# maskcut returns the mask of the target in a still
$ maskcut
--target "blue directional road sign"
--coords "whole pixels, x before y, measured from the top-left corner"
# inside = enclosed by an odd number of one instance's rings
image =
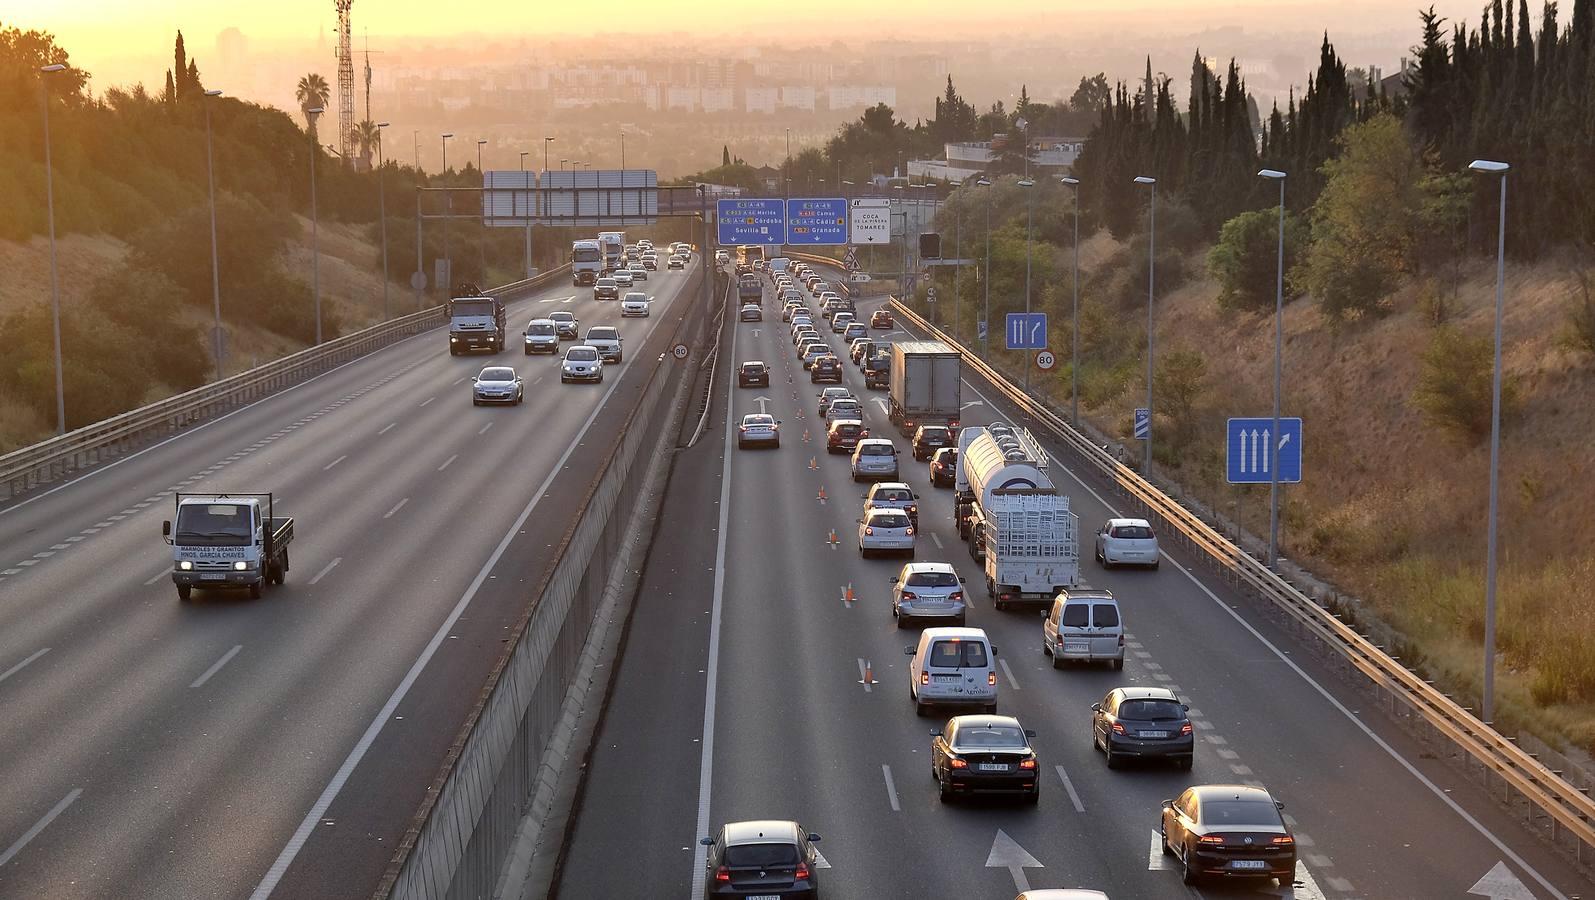
[[[786,201],[787,233],[786,243],[793,245],[845,245],[848,241],[848,209],[847,200],[843,198],[826,199],[800,198]]]
[[[1227,481],[1233,484],[1268,484],[1273,479],[1270,470],[1272,459],[1269,449],[1273,428],[1273,419],[1269,417],[1228,419],[1227,438]],[[1302,479],[1302,418],[1281,418],[1279,422],[1278,449],[1278,481],[1282,483],[1299,483]]]
[[[1151,411],[1147,408],[1135,408],[1134,415],[1133,438],[1139,440],[1146,440],[1150,438],[1151,424]]]
[[[1006,317],[1006,350],[1037,350],[1046,349],[1048,344],[1047,323],[1047,313],[1009,313]]]
[[[717,236],[719,244],[729,246],[748,244],[772,245],[786,243],[786,201],[780,198],[764,199],[749,199],[737,198],[716,200]]]

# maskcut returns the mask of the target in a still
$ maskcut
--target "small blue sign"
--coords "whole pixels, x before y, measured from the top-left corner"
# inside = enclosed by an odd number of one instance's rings
[[[986,342],[988,338],[988,321],[984,319],[980,319],[977,323],[977,338],[982,342]]]
[[[1270,446],[1275,439],[1273,434],[1274,424],[1272,417],[1228,418],[1226,455],[1228,482],[1234,484],[1267,484],[1276,479],[1272,470],[1273,461]],[[1281,483],[1299,483],[1302,479],[1302,453],[1303,433],[1302,418],[1279,418],[1277,442],[1278,467],[1276,480]]]
[[[1008,313],[1006,317],[1006,350],[1040,350],[1048,347],[1047,313]]]
[[[847,200],[843,198],[826,199],[800,198],[786,201],[787,237],[786,243],[793,245],[845,245],[848,241],[848,209]]]
[[[1134,417],[1133,438],[1139,440],[1150,440],[1151,426],[1151,411],[1147,408],[1135,408]]]
[[[775,245],[786,243],[786,202],[780,198],[762,199],[733,198],[716,200],[717,232],[718,244],[732,246],[748,244]]]

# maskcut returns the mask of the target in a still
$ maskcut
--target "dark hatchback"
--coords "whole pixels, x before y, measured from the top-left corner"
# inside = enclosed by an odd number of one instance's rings
[[[769,368],[763,361],[749,361],[741,364],[738,371],[738,387],[769,386]]]
[[[919,426],[912,440],[912,448],[914,459],[918,461],[928,460],[937,450],[946,447],[953,446],[955,442],[950,428],[943,426],[927,426]]]
[[[842,367],[839,359],[834,356],[821,356],[814,361],[811,367],[811,383],[820,383],[824,381],[830,381],[840,385],[843,381]]]
[[[1028,741],[1035,733],[1024,729],[1014,717],[990,715],[964,715],[951,718],[941,731],[933,732],[932,769],[938,785],[940,799],[946,803],[956,794],[1018,794],[1033,804],[1039,800],[1038,760]]]
[[[953,487],[955,483],[956,469],[958,458],[958,449],[954,447],[944,447],[935,451],[929,463],[929,477],[932,485],[942,487]]]
[[[827,436],[827,447],[828,453],[849,453],[856,449],[859,440],[869,436],[869,430],[859,420],[839,419],[831,423]]]
[[[1093,746],[1105,753],[1108,768],[1118,768],[1122,761],[1132,758],[1172,759],[1182,770],[1189,771],[1192,765],[1194,746],[1193,726],[1188,716],[1188,708],[1169,689],[1154,687],[1124,687],[1111,690],[1101,702],[1092,705]]]
[[[814,845],[821,839],[818,834],[808,833],[795,821],[760,820],[725,824],[716,836],[702,838],[700,842],[707,847],[705,898],[744,897],[815,898],[819,895],[816,871],[820,857]]]

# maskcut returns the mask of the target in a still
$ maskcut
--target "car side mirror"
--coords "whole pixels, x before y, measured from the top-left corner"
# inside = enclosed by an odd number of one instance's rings
[[[917,649],[913,646],[906,646],[905,649],[905,655],[913,657],[912,656],[916,655]]]
[[[1282,801],[1277,801],[1276,799],[1275,803],[1276,809],[1282,811],[1285,807]]]
[[[1181,707],[1182,711],[1188,712],[1190,708],[1187,704],[1181,704]]]
[[[1024,733],[1027,738],[1033,738],[1037,737],[1037,733],[1034,730],[1026,729],[1025,728]]]
[[[865,520],[862,518],[860,518],[855,521],[859,524],[863,524]]]
[[[1171,799],[1164,799],[1161,803],[1161,807],[1165,809],[1172,809],[1174,801]]]
[[[699,843],[704,846],[714,846],[715,842],[712,837],[704,837],[700,839]]]
[[[1091,703],[1091,709],[1096,712],[1102,712],[1104,707],[1099,703]]]
[[[162,524],[162,537],[169,537],[171,534],[171,528],[172,524],[170,520],[165,520]]]
[[[929,732],[932,737],[943,737],[943,732],[938,729],[934,729]]]
[[[995,645],[991,645],[991,654],[996,655],[1000,652],[998,647]]]
[[[810,842],[812,843],[821,841],[822,839],[821,835],[814,833],[810,833],[807,837]]]

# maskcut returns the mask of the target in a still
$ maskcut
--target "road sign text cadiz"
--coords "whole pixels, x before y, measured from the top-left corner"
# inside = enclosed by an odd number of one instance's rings
[[[1272,417],[1228,418],[1226,448],[1227,482],[1237,484],[1267,484],[1276,479],[1271,469],[1274,459],[1269,447],[1276,439],[1273,433],[1274,423]],[[1277,481],[1281,483],[1299,483],[1302,479],[1302,418],[1280,418],[1277,439],[1278,461]]]
[[[844,198],[789,199],[786,204],[786,243],[794,245],[841,245],[848,243],[848,211],[847,202]]]

